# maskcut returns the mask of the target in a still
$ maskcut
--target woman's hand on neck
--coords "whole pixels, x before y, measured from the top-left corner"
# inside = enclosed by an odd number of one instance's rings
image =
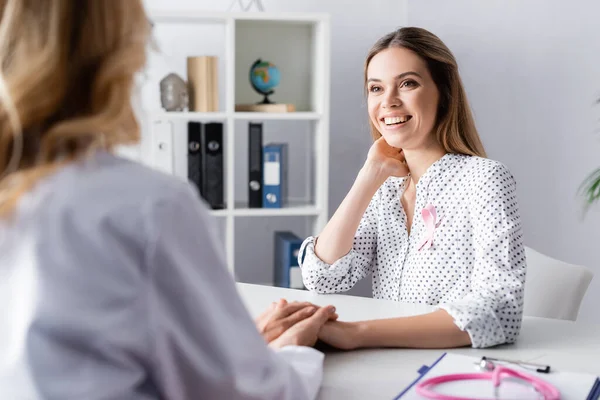
[[[416,185],[421,177],[431,165],[443,157],[447,153],[439,143],[433,143],[419,148],[411,149],[403,149],[404,154],[408,168],[410,172],[412,182]]]

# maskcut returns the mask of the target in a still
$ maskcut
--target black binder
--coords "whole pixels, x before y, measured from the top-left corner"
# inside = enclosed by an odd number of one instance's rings
[[[224,200],[224,177],[223,154],[223,123],[206,123],[201,136],[202,140],[201,146],[202,148],[202,172],[201,176],[202,184],[202,193],[204,198],[213,209],[221,209],[225,207]]]
[[[248,170],[248,208],[262,208],[263,185],[263,160],[262,137],[262,123],[255,123],[249,122],[249,150],[248,157],[249,161]]]
[[[197,187],[199,194],[202,194],[202,169],[201,165],[202,161],[202,141],[201,137],[202,123],[190,121],[188,124],[188,158],[187,162],[188,166],[188,179]]]
[[[190,121],[188,124],[188,178],[198,189],[199,193],[205,200],[212,209],[221,209],[225,207],[224,200],[224,177],[223,154],[223,123],[203,123]]]

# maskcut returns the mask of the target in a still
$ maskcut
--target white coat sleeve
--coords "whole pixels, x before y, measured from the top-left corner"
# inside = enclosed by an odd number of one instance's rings
[[[154,237],[149,242],[146,255],[151,277],[149,284],[150,316],[153,342],[155,378],[164,397],[173,400],[196,399],[314,399],[322,382],[323,354],[313,348],[290,346],[277,352],[269,348],[258,332],[252,319],[237,292],[234,281],[226,267],[214,222],[192,188],[186,185],[180,191],[153,207],[151,219],[155,225],[149,229]]]

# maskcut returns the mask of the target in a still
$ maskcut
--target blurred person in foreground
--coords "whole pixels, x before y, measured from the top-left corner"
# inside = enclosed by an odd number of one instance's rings
[[[190,184],[113,155],[116,146],[137,143],[140,134],[132,103],[136,75],[145,65],[151,26],[140,0],[0,0],[0,305],[0,399],[89,399],[314,399],[321,383],[323,354],[312,348],[325,321],[337,318],[334,308],[280,300],[253,322],[236,290],[234,281],[227,270],[211,217]]]

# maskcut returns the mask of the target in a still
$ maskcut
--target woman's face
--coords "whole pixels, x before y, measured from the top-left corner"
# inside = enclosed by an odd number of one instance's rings
[[[367,69],[367,76],[368,110],[371,121],[389,145],[397,148],[408,149],[413,149],[427,146],[430,141],[435,140],[432,132],[435,124],[439,98],[439,92],[424,61],[409,49],[395,47],[386,49],[380,52],[371,59]]]

